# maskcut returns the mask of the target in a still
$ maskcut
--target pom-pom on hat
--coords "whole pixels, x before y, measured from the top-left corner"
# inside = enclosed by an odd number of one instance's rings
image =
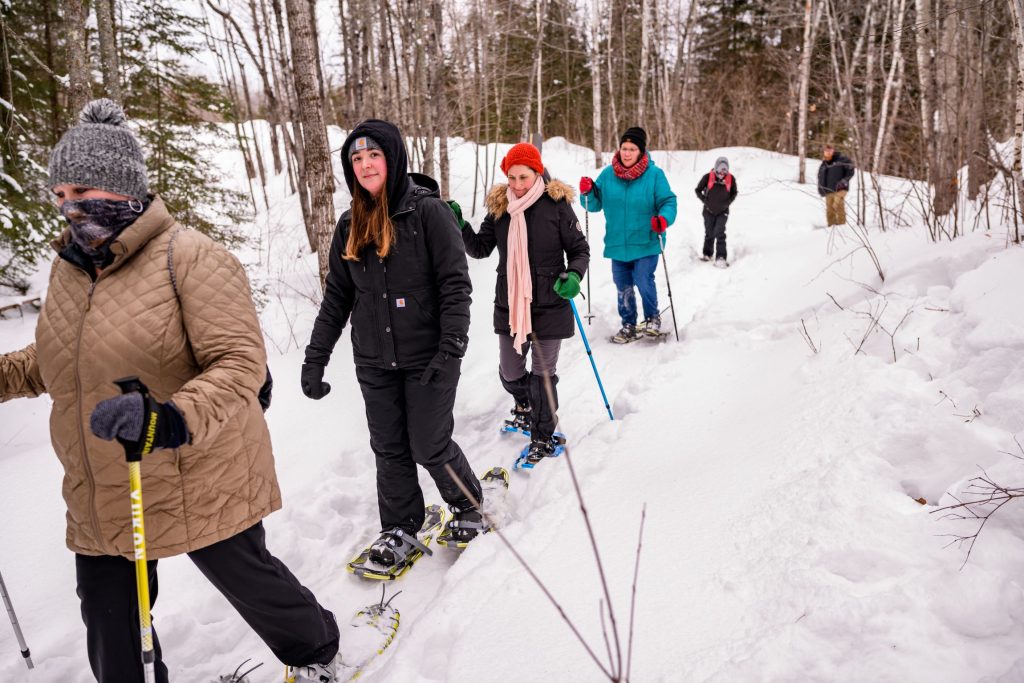
[[[539,174],[544,174],[544,168],[539,150],[531,144],[526,142],[514,145],[505,156],[501,163],[501,170],[507,175],[510,168],[516,165],[524,165],[530,168]]]
[[[90,101],[79,114],[79,122],[68,130],[54,148],[49,161],[49,186],[72,184],[101,189],[140,200],[146,199],[148,192],[145,162],[141,148],[135,136],[127,126],[122,108],[113,101],[105,98]]]

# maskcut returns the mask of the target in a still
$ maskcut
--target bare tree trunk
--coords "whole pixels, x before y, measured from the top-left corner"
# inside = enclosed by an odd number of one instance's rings
[[[250,13],[258,51],[256,55],[250,55],[264,84],[264,89],[268,104],[269,115],[268,125],[273,166],[275,174],[280,174],[282,170],[280,143],[278,132],[278,128],[283,118],[280,107],[280,101],[275,92],[275,88],[268,88],[269,82],[267,62],[269,58],[271,65],[270,71],[273,70],[273,58],[265,55],[263,31],[269,31],[270,26],[265,3],[261,0],[260,14],[263,18],[263,28],[260,27],[255,0],[250,0]],[[275,77],[275,81],[280,88],[280,81]]]
[[[50,133],[50,144],[55,145],[59,139],[61,131],[61,120],[58,94],[62,88],[55,76],[54,57],[57,51],[56,42],[54,32],[56,17],[52,4],[52,0],[44,0],[44,34],[46,50],[46,65],[49,76],[49,99],[50,109],[49,113]]]
[[[1024,138],[1024,2],[1020,0],[1008,0],[1013,20],[1013,35],[1016,46],[1017,67],[1016,90],[1016,102],[1014,120],[1014,148],[1012,174],[1017,197],[1024,200],[1024,174],[1022,174],[1022,138]]]
[[[799,171],[798,183],[806,183],[807,129],[810,67],[813,45],[813,36],[822,12],[822,5],[820,4],[814,9],[812,0],[806,0],[804,16],[804,34],[800,66],[798,141]]]
[[[593,5],[591,21],[591,42],[590,51],[592,83],[593,129],[593,144],[595,159],[595,168],[601,168],[603,162],[602,157],[603,140],[602,121],[602,92],[600,41],[601,5],[600,0],[593,0]]]
[[[120,104],[123,100],[120,82],[120,73],[117,48],[115,40],[113,8],[111,0],[96,0],[95,5],[100,51],[100,63],[106,96]]]
[[[945,216],[954,208],[959,192],[957,176],[958,162],[958,150],[961,136],[959,111],[961,96],[958,59],[961,21],[960,13],[951,10],[943,12],[938,21],[939,43],[937,54],[935,114],[934,142],[935,154],[933,161],[935,192],[935,213],[940,216]],[[950,238],[958,236],[955,226]],[[943,3],[943,11],[948,7]]]
[[[321,283],[323,287],[328,269],[329,248],[333,236],[334,220],[333,194],[335,190],[323,106],[317,81],[319,55],[315,50],[313,17],[310,16],[308,3],[303,0],[286,0],[286,8],[292,52],[293,71],[301,121],[306,184],[299,192],[309,192],[311,225],[307,225],[307,232],[315,233]]]
[[[87,0],[64,0],[64,24],[66,59],[70,84],[68,94],[68,112],[70,119],[74,121],[82,109],[92,98],[88,51],[85,29],[87,14]]]
[[[434,63],[432,71],[432,85],[430,89],[431,95],[434,102],[434,117],[438,136],[440,175],[439,182],[442,197],[446,198],[450,196],[449,177],[449,157],[448,153],[449,121],[445,60],[443,40],[443,22],[441,0],[431,0],[430,6],[434,37]]]
[[[902,47],[903,25],[906,9],[906,0],[900,0],[893,26],[894,31],[890,67],[886,80],[881,102],[876,138],[872,160],[871,173],[876,174],[883,172],[882,158],[883,154],[883,147],[889,127],[889,106],[897,76],[903,62]]]
[[[546,15],[547,0],[535,0],[536,14],[536,28],[537,34],[535,39],[531,70],[526,91],[526,102],[522,120],[521,140],[525,141],[529,139],[532,100],[531,95],[541,74],[541,61],[543,53],[544,27],[545,23],[543,19]],[[538,97],[538,108],[541,105]]]
[[[641,54],[639,70],[639,88],[637,102],[637,117],[638,125],[645,126],[646,108],[646,99],[649,64],[649,39],[648,30],[650,11],[650,0],[641,0]]]
[[[926,172],[925,176],[929,182],[934,182],[935,164],[934,120],[936,93],[935,74],[935,53],[937,48],[934,44],[933,35],[935,29],[932,8],[932,0],[915,0],[917,30],[915,33],[920,95],[921,135]]]

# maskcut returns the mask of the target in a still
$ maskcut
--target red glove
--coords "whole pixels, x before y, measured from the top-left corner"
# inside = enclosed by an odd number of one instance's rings
[[[662,216],[659,215],[651,218],[651,230],[659,234],[664,233],[667,229],[667,223],[666,219]]]
[[[589,177],[581,177],[579,184],[580,194],[588,194],[593,188],[593,180]]]

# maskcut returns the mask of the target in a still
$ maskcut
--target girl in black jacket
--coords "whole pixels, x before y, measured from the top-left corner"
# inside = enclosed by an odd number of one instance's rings
[[[342,146],[344,176],[352,195],[352,208],[341,216],[331,246],[325,292],[302,367],[302,388],[307,397],[320,400],[331,388],[323,379],[324,369],[347,321],[351,320],[353,353],[358,381],[364,398],[372,449],[376,457],[378,501],[382,533],[371,548],[370,559],[386,566],[399,566],[418,545],[416,535],[425,519],[424,498],[418,482],[417,463],[428,471],[455,516],[448,526],[456,541],[468,541],[483,529],[481,516],[445,470],[447,464],[480,501],[480,486],[459,446],[452,440],[454,404],[470,319],[471,283],[457,224],[447,205],[439,199],[436,182],[425,176],[407,173],[407,158],[403,138],[397,127],[385,121],[368,120],[358,124]]]
[[[554,452],[553,434],[557,418],[557,362],[561,341],[574,334],[574,321],[569,301],[579,293],[579,284],[589,264],[589,246],[571,206],[575,194],[568,185],[556,180],[546,180],[539,151],[530,144],[521,143],[512,147],[500,165],[510,183],[496,185],[487,196],[488,213],[477,234],[464,223],[462,234],[467,253],[474,258],[487,258],[497,246],[499,258],[494,311],[494,329],[499,338],[499,375],[503,386],[515,399],[513,426],[532,433],[527,462],[534,463]],[[550,405],[544,386],[544,375],[550,377],[555,403]],[[533,350],[530,373],[526,368],[526,357],[532,346]],[[517,230],[517,213],[524,221]]]

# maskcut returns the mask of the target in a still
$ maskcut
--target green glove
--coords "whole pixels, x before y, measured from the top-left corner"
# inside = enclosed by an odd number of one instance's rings
[[[570,271],[561,275],[559,280],[555,282],[553,289],[559,296],[565,299],[570,300],[579,294],[580,290],[580,275],[572,271]]]
[[[464,229],[469,224],[463,219],[461,207],[456,201],[452,200],[448,200],[447,203],[451,209],[455,216],[460,229]]]

